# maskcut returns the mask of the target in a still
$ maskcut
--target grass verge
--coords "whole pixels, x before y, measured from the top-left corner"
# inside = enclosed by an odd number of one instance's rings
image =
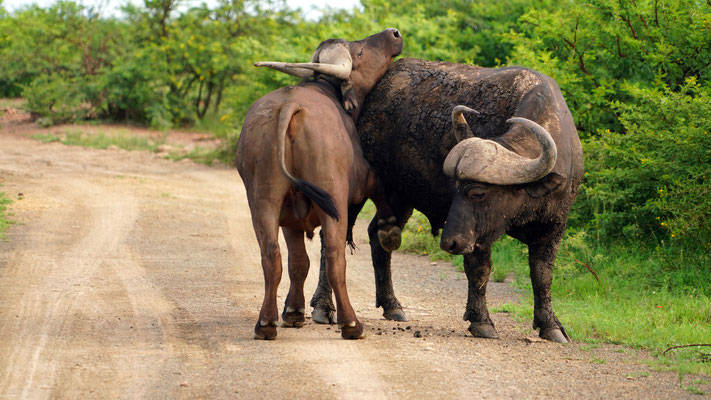
[[[137,150],[153,152],[157,152],[159,147],[166,142],[164,136],[154,139],[142,136],[123,133],[107,134],[100,132],[96,134],[89,134],[78,131],[69,131],[62,135],[57,135],[50,133],[40,133],[33,135],[33,138],[45,143],[58,142],[67,145],[89,147],[99,149],[106,149],[113,147],[128,150]],[[179,161],[186,158],[202,164],[211,165],[217,160],[224,162],[227,156],[222,149],[217,149],[213,150],[196,146],[193,150],[187,153],[176,151],[171,152],[165,157],[175,161]]]
[[[12,200],[8,198],[5,192],[0,192],[0,240],[5,240],[6,238],[5,233],[7,229],[13,222],[8,219],[7,210],[7,206],[12,203]]]
[[[60,142],[66,145],[89,147],[99,149],[106,149],[113,146],[121,149],[130,150],[143,150],[155,152],[158,147],[166,141],[163,137],[156,140],[147,137],[122,133],[108,134],[101,132],[94,134],[89,134],[78,131],[68,131],[62,136],[58,136],[50,133],[38,134],[33,135],[34,139],[47,143],[54,142]]]

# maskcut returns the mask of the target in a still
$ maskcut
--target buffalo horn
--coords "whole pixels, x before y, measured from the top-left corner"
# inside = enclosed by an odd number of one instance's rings
[[[317,62],[305,63],[290,63],[266,61],[254,63],[258,67],[267,67],[295,76],[304,78],[312,76],[315,72],[327,75],[343,80],[348,79],[350,75],[352,67],[352,61],[350,53],[346,47],[341,44],[334,44],[336,45],[327,46],[320,48],[314,58],[318,58]]]
[[[466,106],[458,105],[453,108],[452,114],[452,121],[454,129],[454,132],[457,142],[459,142],[465,139],[470,138],[474,136],[467,122],[463,115],[464,112],[468,113],[479,114],[479,112]]]
[[[495,141],[474,137],[467,138],[458,143],[448,154],[443,167],[445,174],[459,180],[468,180],[501,185],[509,185],[520,184],[537,181],[547,175],[554,167],[557,157],[556,145],[548,132],[538,124],[525,118],[514,117],[507,120],[508,123],[516,123],[525,126],[535,135],[541,146],[541,155],[534,159],[529,159],[507,149]]]

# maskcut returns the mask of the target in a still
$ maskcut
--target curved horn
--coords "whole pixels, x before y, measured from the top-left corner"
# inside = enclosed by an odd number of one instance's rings
[[[348,79],[350,75],[352,67],[352,61],[350,53],[346,47],[341,44],[325,46],[318,49],[314,55],[315,62],[307,63],[289,63],[268,61],[254,63],[258,67],[264,66],[292,75],[304,78],[312,76],[315,72],[327,75],[343,80]]]
[[[517,123],[522,125],[529,129],[536,137],[541,146],[541,155],[535,159],[529,169],[530,182],[535,181],[542,178],[550,172],[554,167],[557,160],[557,147],[551,136],[547,130],[534,121],[520,117],[513,117],[507,120],[507,123]]]
[[[506,121],[510,123],[519,123],[532,131],[541,145],[542,149],[541,155],[535,159],[528,159],[504,147],[495,141],[473,137],[464,140],[457,144],[448,154],[443,167],[445,174],[453,178],[461,180],[470,180],[501,185],[521,184],[536,181],[542,178],[552,170],[556,162],[557,156],[556,146],[549,133],[537,123],[521,117],[515,117]]]
[[[453,108],[452,115],[452,121],[454,132],[455,137],[458,143],[459,142],[465,139],[470,138],[474,136],[466,120],[463,115],[464,112],[468,113],[479,114],[479,112],[475,110],[462,105],[458,105]]]

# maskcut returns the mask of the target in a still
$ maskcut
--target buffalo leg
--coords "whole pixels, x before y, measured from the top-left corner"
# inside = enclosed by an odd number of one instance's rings
[[[309,304],[313,307],[312,315],[312,319],[315,323],[324,324],[331,324],[335,323],[335,309],[332,299],[332,291],[327,278],[326,270],[325,243],[323,239],[323,231],[321,230],[319,234],[321,241],[321,252],[318,285]],[[359,204],[348,205],[348,227],[346,241],[349,246],[355,247],[353,241],[352,230],[358,215],[366,201]]]
[[[270,213],[266,212],[253,212],[253,223],[260,248],[262,265],[265,283],[265,294],[262,306],[259,315],[259,319],[255,327],[255,339],[274,340],[277,334],[278,311],[276,301],[277,293],[277,289],[281,279],[282,271],[281,255],[278,240],[278,229],[277,212]]]
[[[477,248],[471,253],[464,256],[464,267],[468,282],[468,297],[466,309],[463,318],[466,321],[470,321],[469,331],[473,336],[483,338],[498,338],[497,333],[488,311],[486,303],[486,290],[492,264],[491,259],[491,249],[488,247],[484,249]]]
[[[533,329],[540,329],[539,336],[544,339],[560,343],[565,343],[571,340],[557,318],[552,308],[550,291],[552,282],[552,272],[557,253],[558,247],[564,228],[554,229],[549,235],[529,244],[529,265],[534,297],[534,314]]]
[[[356,339],[363,338],[363,327],[357,319],[355,313],[349,300],[346,285],[346,271],[345,248],[344,244],[346,236],[347,225],[346,221],[336,221],[322,213],[321,217],[324,246],[324,255],[326,259],[326,272],[329,284],[333,290],[335,296],[337,309],[337,321],[341,330],[341,336],[345,339]]]
[[[376,215],[369,225],[368,230],[375,279],[376,293],[376,307],[383,307],[383,317],[389,320],[400,321],[408,321],[408,319],[395,295],[391,275],[391,252],[384,249],[380,244],[378,232],[378,218]],[[397,219],[400,229],[404,227],[412,212],[412,208],[405,208],[394,213]]]
[[[290,280],[290,287],[282,314],[282,327],[302,327],[305,321],[305,302],[303,289],[305,280],[307,276],[309,268],[309,258],[304,243],[304,232],[283,227],[282,229],[288,249],[288,269]]]
[[[401,236],[402,226],[398,225],[398,221],[389,202],[383,186],[381,182],[372,171],[369,178],[372,181],[373,193],[370,197],[376,207],[377,233],[378,242],[383,249],[389,252],[393,251],[399,248],[401,243]]]
[[[327,273],[325,251],[326,253],[323,231],[322,229],[319,234],[321,241],[321,252],[318,285],[309,304],[313,307],[312,318],[315,323],[326,324],[331,324],[335,323],[335,307],[332,300],[332,289],[328,282]]]

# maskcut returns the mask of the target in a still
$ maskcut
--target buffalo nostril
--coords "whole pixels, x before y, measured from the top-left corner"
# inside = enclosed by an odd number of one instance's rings
[[[449,247],[448,252],[453,253],[455,253],[458,247],[458,246],[457,242],[453,240],[451,243]]]
[[[393,34],[396,38],[400,37],[400,34],[398,30],[394,30]]]

